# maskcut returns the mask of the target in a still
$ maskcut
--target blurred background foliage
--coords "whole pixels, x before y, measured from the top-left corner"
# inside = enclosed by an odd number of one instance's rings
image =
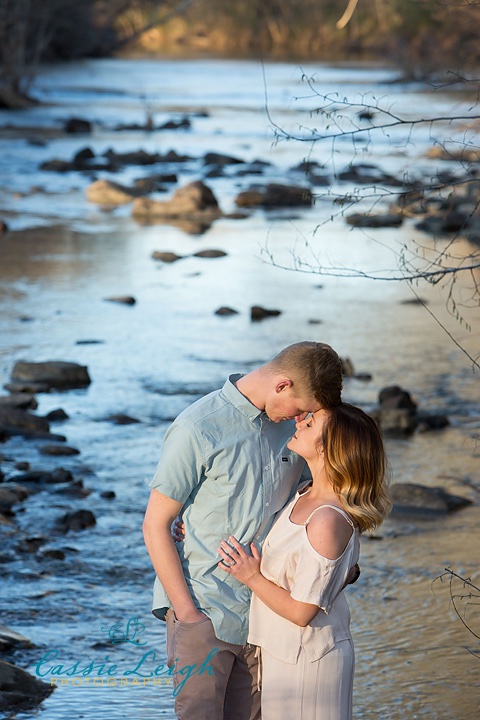
[[[480,0],[333,0],[189,0],[0,0],[0,103],[7,107],[28,102],[28,89],[39,61],[63,61],[85,57],[104,57],[122,53],[225,56],[232,57],[256,57],[268,60],[377,60],[398,66],[405,78],[422,79],[443,71],[463,72],[477,68],[480,63]]]

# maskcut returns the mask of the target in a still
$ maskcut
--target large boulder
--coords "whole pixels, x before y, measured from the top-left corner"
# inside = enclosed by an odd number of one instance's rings
[[[468,240],[473,241],[480,236],[480,210],[478,200],[480,192],[480,179],[467,174],[465,181],[453,180],[449,183],[448,178],[444,181],[439,177],[438,181],[439,187],[433,189],[429,188],[402,193],[389,210],[394,213],[398,212],[410,217],[416,217],[421,220],[414,226],[426,233],[437,235],[445,235],[460,234]]]
[[[90,510],[84,509],[79,509],[81,510],[66,513],[63,517],[59,518],[57,522],[57,527],[66,534],[69,530],[80,531],[96,525],[96,519],[94,515]]]
[[[71,362],[58,361],[38,362],[32,362],[18,361],[13,368],[11,379],[16,382],[25,383],[37,383],[48,386],[49,388],[62,389],[80,388],[87,387],[91,382],[88,372],[87,367]]]
[[[5,396],[0,396],[0,409],[8,407],[20,409],[24,410],[31,409],[35,410],[38,406],[37,402],[34,395],[30,393],[15,393]]]
[[[88,121],[82,118],[73,117],[66,120],[64,125],[64,129],[66,133],[71,134],[90,134],[92,131],[92,124]]]
[[[0,427],[7,428],[20,428],[30,430],[37,432],[48,433],[50,429],[49,423],[47,419],[33,414],[23,410],[6,406],[6,407],[0,406]]]
[[[79,455],[80,451],[76,448],[70,446],[64,445],[52,444],[43,445],[40,449],[40,453],[44,455],[55,456],[72,456]]]
[[[347,224],[357,227],[379,228],[384,227],[397,227],[401,225],[404,219],[402,215],[395,213],[384,214],[366,213],[354,213],[346,217]]]
[[[419,484],[409,483],[398,483],[391,486],[389,490],[391,499],[393,503],[393,513],[404,513],[426,515],[442,515],[465,507],[473,503],[471,500],[460,496],[450,494],[442,488],[437,486],[430,487]]]
[[[375,185],[379,184],[400,187],[404,185],[403,181],[382,171],[381,169],[374,165],[366,163],[360,163],[355,165],[351,164],[337,174],[338,180],[353,182],[356,184]]]
[[[26,488],[20,485],[11,483],[2,483],[0,486],[0,513],[10,513],[12,506],[26,499],[30,493]],[[0,636],[0,642],[1,640],[1,634]],[[0,646],[1,648],[1,641]]]
[[[190,219],[214,219],[220,217],[222,214],[217,201],[211,189],[199,180],[177,190],[169,201],[156,201],[146,198],[139,198],[134,201],[132,213],[134,217],[147,217],[153,219],[185,218]]]
[[[49,440],[53,442],[65,442],[66,438],[62,435],[50,433],[50,426],[49,419],[45,417],[41,417],[25,410],[19,408],[14,405],[0,404],[0,437],[5,439],[12,436],[22,436],[28,439],[40,439]],[[43,391],[47,391],[49,387],[45,386]]]
[[[116,172],[120,167],[108,158],[97,158],[91,149],[87,147],[82,149],[75,154],[71,160],[65,160],[54,158],[43,162],[40,166],[41,170],[56,172],[86,171],[90,172],[97,171],[103,171]]]
[[[433,159],[439,159],[453,162],[470,163],[475,163],[480,162],[480,150],[476,148],[471,148],[466,145],[459,150],[451,148],[447,149],[439,145],[435,145],[426,152],[426,157]]]
[[[380,391],[379,397],[379,408],[375,414],[378,421],[383,432],[388,435],[406,435],[410,434],[415,430],[417,423],[417,405],[412,399],[409,393],[398,386],[389,386]]]
[[[271,183],[262,188],[253,188],[239,193],[236,199],[236,205],[239,207],[281,207],[304,206],[311,206],[313,202],[313,197],[312,192],[308,188],[296,186],[289,186],[276,183]]]
[[[71,482],[73,480],[73,476],[71,472],[62,468],[57,468],[51,472],[39,470],[30,470],[20,475],[15,476],[14,480],[19,483],[30,485],[30,487],[43,487],[44,485],[60,483],[59,484]]]
[[[117,165],[138,165],[143,166],[155,164],[161,162],[166,161],[165,157],[157,153],[150,154],[145,151],[141,150],[124,153],[117,153],[110,149],[109,149],[102,155],[109,160],[108,161]]]
[[[0,711],[4,712],[8,711],[15,712],[22,710],[27,710],[35,707],[43,700],[50,695],[54,688],[34,677],[24,670],[6,661],[0,660]]]
[[[97,180],[90,185],[86,191],[87,198],[90,202],[102,205],[118,206],[130,203],[136,198],[146,194],[144,190],[138,187],[134,187],[130,188],[115,182],[107,180]]]
[[[243,164],[244,160],[231,156],[213,152],[208,152],[204,157],[204,161],[205,165],[212,165],[221,166]]]

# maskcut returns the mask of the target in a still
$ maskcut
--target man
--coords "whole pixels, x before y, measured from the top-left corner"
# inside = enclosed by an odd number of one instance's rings
[[[252,541],[260,547],[273,521],[273,516],[295,492],[305,466],[304,460],[287,449],[286,444],[294,432],[294,419],[302,419],[310,412],[338,404],[341,399],[342,378],[340,358],[329,345],[313,342],[300,342],[286,348],[269,362],[244,376],[232,375],[221,389],[206,396],[181,413],[166,432],[161,458],[151,484],[152,490],[144,521],[144,538],[156,575],[153,614],[167,621],[167,661],[179,671],[173,678],[176,688],[189,668],[189,675],[175,699],[175,710],[179,720],[257,720],[260,716],[260,695],[257,691],[257,661],[254,648],[247,643],[250,590],[217,567],[220,558],[217,551],[220,541],[232,535],[244,546]],[[171,524],[181,512],[185,528],[185,540],[176,547],[171,534]]]

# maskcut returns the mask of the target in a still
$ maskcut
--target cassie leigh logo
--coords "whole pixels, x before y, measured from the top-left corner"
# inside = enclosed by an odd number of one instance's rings
[[[136,616],[126,621],[119,621],[106,628],[102,626],[101,631],[107,633],[110,641],[113,646],[123,643],[129,643],[138,647],[140,652],[134,660],[122,666],[111,661],[107,654],[102,661],[77,660],[72,663],[59,662],[59,651],[54,649],[47,650],[35,666],[35,672],[38,678],[49,679],[51,686],[69,686],[74,687],[89,686],[100,687],[151,686],[172,685],[174,697],[178,695],[192,676],[213,675],[214,671],[210,663],[212,659],[218,652],[218,648],[214,648],[201,663],[179,667],[178,657],[169,667],[166,660],[161,661],[156,650],[146,650],[147,641],[140,637],[146,628]]]

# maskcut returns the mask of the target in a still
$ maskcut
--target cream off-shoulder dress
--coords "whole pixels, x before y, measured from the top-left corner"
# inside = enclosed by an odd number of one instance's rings
[[[359,559],[359,532],[347,514],[339,508],[329,505],[339,512],[352,527],[352,534],[342,555],[336,560],[326,559],[314,549],[308,540],[307,527],[312,515],[325,505],[317,507],[304,524],[295,524],[289,517],[300,496],[298,492],[291,502],[281,511],[264,543],[260,571],[268,579],[289,591],[292,598],[299,601],[318,605],[321,609],[308,626],[301,627],[283,618],[271,610],[253,594],[251,604],[249,642],[261,648],[261,676],[262,720],[350,720],[352,716],[352,697],[354,666],[354,652],[350,629],[350,613],[343,589],[349,570]]]

